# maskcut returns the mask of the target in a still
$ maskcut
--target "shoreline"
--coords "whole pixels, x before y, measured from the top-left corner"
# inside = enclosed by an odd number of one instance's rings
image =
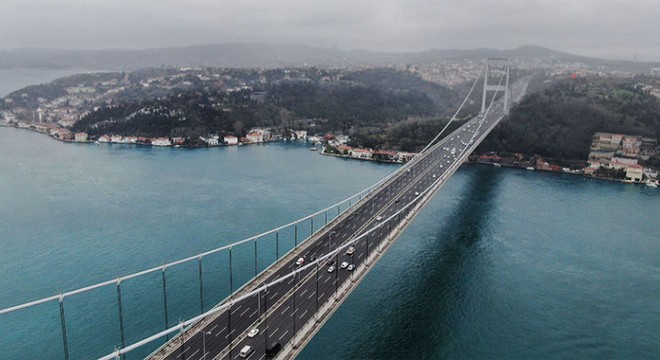
[[[191,149],[204,148],[227,147],[233,147],[249,145],[265,144],[280,141],[285,142],[290,140],[267,140],[259,142],[255,142],[231,144],[205,145],[177,145],[173,144],[169,145],[155,145],[150,143],[140,142],[121,142],[103,141],[103,142],[88,140],[84,141],[80,141],[64,139],[51,135],[51,134],[28,127],[20,126],[16,126],[4,124],[0,124],[0,127],[12,128],[30,131],[39,134],[44,135],[54,140],[66,143],[83,144],[99,144],[97,145],[105,144],[145,146],[161,148],[172,148]],[[295,142],[300,140],[291,140]]]
[[[288,140],[271,140],[259,142],[247,143],[241,143],[229,145],[225,144],[211,145],[172,145],[164,146],[145,143],[121,143],[109,142],[87,141],[80,141],[61,139],[44,132],[29,127],[13,126],[5,124],[0,124],[0,127],[19,129],[30,131],[38,134],[45,135],[54,140],[66,143],[91,144],[107,144],[143,146],[162,148],[170,148],[191,149],[225,147],[237,147],[247,145],[251,145],[266,144],[280,141],[283,142],[288,142]],[[636,182],[590,175],[586,175],[582,173],[565,172],[561,172],[539,169],[535,168],[531,169],[525,166],[518,166],[511,164],[494,163],[474,161],[467,161],[462,164],[479,165],[501,167],[530,171],[538,171],[546,173],[551,173],[572,175],[579,176],[586,179],[594,179],[625,184],[642,185],[647,186],[645,182]],[[397,164],[402,165],[406,163],[398,161],[356,157],[352,156],[329,153],[325,152],[325,147],[318,153],[322,155],[352,160],[368,161],[387,164]]]
[[[503,167],[520,170],[541,172],[546,173],[550,173],[560,175],[564,174],[566,175],[579,176],[585,179],[589,179],[602,180],[612,182],[616,182],[624,184],[639,185],[643,185],[647,186],[645,182],[638,182],[628,181],[616,179],[583,174],[583,173],[560,172],[533,168],[535,169],[529,169],[523,166],[518,166],[510,164],[497,164],[500,166],[496,166],[492,163],[473,161],[467,161],[462,164],[479,165],[498,167]]]
[[[408,162],[404,162],[392,160],[385,160],[369,158],[363,158],[346,155],[344,155],[329,153],[325,152],[325,148],[319,152],[319,154],[327,156],[331,156],[339,158],[344,158],[352,160],[356,160],[367,161],[382,163],[391,164],[398,164],[402,165]]]

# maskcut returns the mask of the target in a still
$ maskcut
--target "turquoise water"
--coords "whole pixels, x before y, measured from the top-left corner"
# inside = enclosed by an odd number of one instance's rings
[[[476,166],[463,166],[442,189],[301,354],[300,359],[505,358],[656,358],[660,351],[660,253],[659,235],[660,193],[658,189],[588,180],[572,176]],[[155,266],[232,242],[290,221],[347,197],[392,172],[397,166],[324,157],[300,143],[189,150],[121,145],[65,144],[28,131],[0,127],[0,308],[50,295]],[[70,358],[83,359],[106,355],[119,343],[115,287],[111,286],[65,300]],[[50,302],[28,311],[0,317],[1,359],[63,359],[58,305]],[[128,345],[164,327],[159,273],[121,283]],[[197,263],[191,263],[168,271],[169,325],[199,313],[196,291]],[[225,258],[205,258],[205,307],[228,293]],[[275,258],[267,242],[263,243],[259,267]],[[236,253],[236,262],[249,262],[251,252]],[[237,272],[237,282],[249,279],[249,271]],[[128,358],[138,358],[151,350],[146,348]]]

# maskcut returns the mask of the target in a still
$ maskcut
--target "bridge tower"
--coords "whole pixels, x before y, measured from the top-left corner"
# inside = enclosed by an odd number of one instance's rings
[[[511,102],[509,85],[510,63],[507,58],[484,58],[485,68],[484,81],[481,112],[484,113],[486,110],[487,96],[489,91],[504,91],[504,111],[508,114],[510,108]],[[493,85],[488,83],[491,70],[491,67],[498,72],[502,72],[505,76],[504,85],[498,84]]]

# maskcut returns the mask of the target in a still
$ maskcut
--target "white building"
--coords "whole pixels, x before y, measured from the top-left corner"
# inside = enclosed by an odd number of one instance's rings
[[[357,149],[355,148],[351,150],[351,152],[352,156],[358,158],[364,159],[368,159],[372,158],[373,154],[373,151],[368,149]]]
[[[200,139],[210,146],[217,146],[219,143],[219,136],[217,135],[213,135],[206,138],[200,136]]]
[[[238,139],[237,137],[232,135],[227,135],[229,136],[225,136],[224,139],[225,144],[230,145],[237,145],[238,143]]]
[[[307,131],[305,130],[297,130],[295,131],[294,131],[296,138],[296,139],[301,140],[305,140],[307,137]]]
[[[159,138],[155,138],[151,139],[151,144],[154,146],[171,146],[171,142],[170,142],[169,138],[165,137],[161,137]]]
[[[246,137],[250,142],[256,143],[263,142],[263,133],[259,132],[251,132],[247,134]]]

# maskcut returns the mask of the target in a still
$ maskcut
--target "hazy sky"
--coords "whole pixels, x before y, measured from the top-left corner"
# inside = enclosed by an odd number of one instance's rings
[[[511,48],[523,45],[539,45],[584,55],[612,58],[660,61],[660,0],[364,0],[176,0],[1,0],[0,5],[0,48],[27,47],[72,48],[138,48],[175,46],[225,42],[261,42],[273,44],[303,44],[351,49],[356,48],[391,51],[415,51],[433,48],[473,48],[480,47]]]

